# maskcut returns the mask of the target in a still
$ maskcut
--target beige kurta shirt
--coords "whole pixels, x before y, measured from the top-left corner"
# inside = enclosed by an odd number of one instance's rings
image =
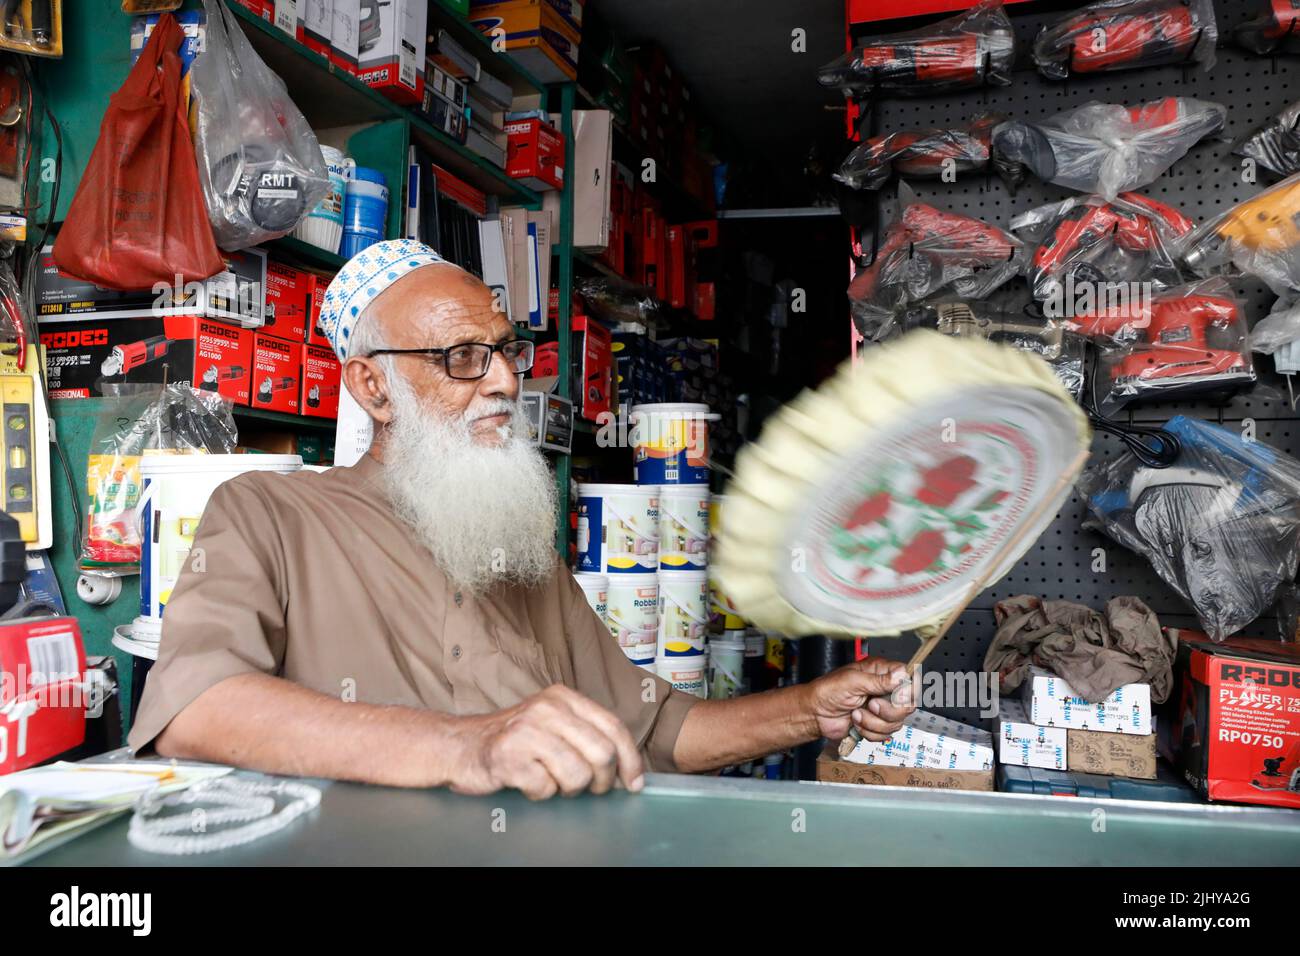
[[[166,608],[159,658],[151,672],[128,740],[133,751],[145,749],[178,713],[205,690],[230,676],[254,672],[278,676],[326,695],[365,703],[417,707],[458,715],[482,714],[510,706],[554,683],[564,683],[612,711],[627,725],[652,770],[673,771],[672,750],[685,716],[696,700],[629,662],[570,574],[558,561],[552,581],[537,589],[512,588],[482,599],[457,593],[404,524],[392,512],[380,483],[382,465],[367,455],[354,467],[293,474],[249,473],[220,485],[205,510],[190,559]]]

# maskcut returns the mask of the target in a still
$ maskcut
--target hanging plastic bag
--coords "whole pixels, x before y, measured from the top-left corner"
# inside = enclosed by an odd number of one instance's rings
[[[1300,172],[1300,102],[1295,102],[1264,122],[1261,126],[1239,139],[1232,147],[1232,154],[1252,159],[1259,165],[1280,176],[1289,176]]]
[[[208,222],[184,109],[180,102],[181,62],[177,52],[184,36],[173,15],[164,13],[122,86],[112,96],[100,126],[100,133],[52,251],[60,272],[105,288],[129,291],[151,288],[160,281],[171,287],[179,273],[183,282],[202,281],[226,268]]]
[[[1074,290],[1086,283],[1093,285],[1133,282],[1143,278],[1163,287],[1180,283],[1177,261],[1179,241],[1194,229],[1194,222],[1171,207],[1136,193],[1123,193],[1110,203],[1100,196],[1075,197],[1032,209],[1013,219],[1009,227],[1034,250],[1028,274],[1034,298],[1044,302],[1072,299]]]
[[[329,188],[329,174],[317,138],[289,96],[282,80],[257,56],[234,17],[221,0],[203,0],[206,13],[205,47],[191,68],[191,82],[196,105],[196,144],[202,185],[211,224],[220,247],[237,251],[288,234],[316,205]]]
[[[1043,27],[1033,45],[1033,57],[1040,73],[1050,78],[1063,79],[1071,73],[1087,73],[1193,63],[1199,63],[1206,72],[1214,66],[1218,32],[1212,0],[1106,0],[1085,7],[1057,22]]]
[[[1023,243],[1008,232],[977,219],[940,210],[916,200],[914,192],[904,184],[899,185],[899,202],[905,205],[900,218],[887,229],[871,265],[859,270],[848,288],[851,311],[861,333],[872,340],[888,334],[901,310],[946,290],[964,299],[983,299],[1023,270]]]
[[[818,82],[824,87],[841,89],[848,98],[860,98],[875,91],[906,96],[930,95],[991,84],[1009,86],[1015,57],[1015,32],[1000,0],[984,0],[972,9],[920,30],[869,38],[864,43],[818,70]]]
[[[1146,558],[1163,581],[1190,603],[1208,636],[1218,642],[1248,626],[1290,588],[1300,562],[1300,462],[1258,440],[1246,441],[1236,431],[1179,416],[1162,426],[1181,442],[1180,459],[1168,469],[1146,468],[1129,452],[1086,469],[1077,484],[1091,513],[1084,526],[1097,529]]]
[[[140,463],[142,456],[160,454],[231,453],[237,442],[237,432],[229,401],[212,392],[205,392],[185,386],[105,385],[108,400],[97,421],[90,446],[87,471],[88,511],[81,551],[81,568],[131,573],[139,569],[141,543],[136,513],[141,488]]]
[[[1278,295],[1288,294],[1292,290],[1300,290],[1300,173],[1248,199],[1204,223],[1184,239],[1181,245],[1181,258],[1192,271],[1201,276],[1247,274],[1257,276]]]
[[[1258,6],[1263,7],[1265,12],[1256,17],[1241,23],[1234,29],[1233,36],[1237,44],[1248,51],[1263,55],[1282,53],[1300,53],[1300,5],[1286,0],[1257,0]]]
[[[1133,107],[1095,102],[1057,115],[1038,124],[1012,121],[995,128],[992,141],[994,166],[1012,191],[1031,173],[1041,180],[1113,200],[1121,193],[1139,189],[1155,181],[1200,140],[1223,129],[1228,111],[1223,105],[1186,98],[1170,97]]]
[[[1007,119],[999,114],[980,114],[969,126],[953,129],[906,130],[872,138],[858,145],[847,157],[832,178],[856,189],[876,190],[885,184],[893,173],[909,178],[938,178],[950,172],[955,174],[985,169],[989,163],[992,129]]]

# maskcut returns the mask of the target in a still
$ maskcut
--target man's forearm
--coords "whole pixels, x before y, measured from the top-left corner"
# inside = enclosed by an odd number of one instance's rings
[[[817,739],[820,735],[817,723],[808,704],[809,684],[790,687],[728,700],[703,701],[691,707],[681,727],[672,755],[679,771],[686,773],[710,771],[787,749]]]
[[[173,719],[154,745],[160,755],[185,759],[197,759],[279,774],[321,777],[395,786],[441,786],[451,784],[454,767],[469,758],[463,739],[466,719],[407,707],[347,703],[262,673],[230,677],[208,689]]]

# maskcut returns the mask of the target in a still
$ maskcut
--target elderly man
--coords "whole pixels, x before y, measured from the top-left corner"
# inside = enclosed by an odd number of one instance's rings
[[[884,739],[908,712],[901,665],[866,660],[806,684],[733,700],[700,702],[629,662],[554,551],[555,482],[542,455],[521,433],[517,400],[522,376],[532,365],[532,342],[520,339],[484,283],[416,243],[398,239],[373,246],[347,263],[328,289],[321,325],[341,358],[346,387],[376,425],[373,445],[359,464],[322,473],[247,474],[223,484],[209,501],[195,543],[205,562],[185,571],[167,606],[162,644],[130,736],[131,748],[273,772],[417,787],[444,786],[475,795],[516,787],[532,798],[643,787],[643,769],[700,773],[825,737],[839,740],[853,724],[868,738]]]

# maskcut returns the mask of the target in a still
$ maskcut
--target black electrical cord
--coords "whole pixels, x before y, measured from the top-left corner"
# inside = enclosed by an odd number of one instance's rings
[[[1095,430],[1115,435],[1144,466],[1157,469],[1167,468],[1176,463],[1181,454],[1182,446],[1176,435],[1158,426],[1124,425],[1103,416],[1099,410],[1096,399],[1096,381],[1098,368],[1101,364],[1100,351],[1094,344],[1091,348],[1092,358],[1087,394],[1081,397],[1081,404]]]

